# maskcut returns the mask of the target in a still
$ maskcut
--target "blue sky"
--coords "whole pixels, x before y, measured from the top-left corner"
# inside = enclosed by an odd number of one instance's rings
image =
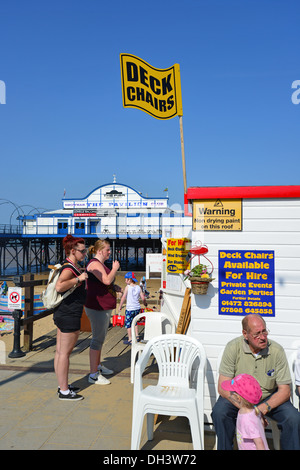
[[[179,121],[178,117],[165,121],[158,120],[139,110],[123,108],[119,54],[126,53],[135,55],[157,68],[167,68],[176,63],[180,63],[183,107],[183,122],[187,179],[187,186],[299,185],[299,150],[300,106],[292,103],[292,83],[300,78],[300,4],[298,0],[165,0],[146,2],[135,0],[50,0],[2,0],[0,7],[0,79],[6,84],[6,104],[0,104],[0,150],[2,173],[0,192],[0,224],[9,222],[14,205],[1,203],[8,199],[29,213],[33,208],[55,209],[62,206],[61,200],[65,189],[67,199],[84,197],[98,186],[112,182],[114,173],[118,182],[126,184],[151,197],[163,197],[167,186],[170,203],[183,205],[183,184]]]

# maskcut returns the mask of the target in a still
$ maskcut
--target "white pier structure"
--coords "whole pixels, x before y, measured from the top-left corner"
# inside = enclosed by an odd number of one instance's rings
[[[23,237],[62,237],[69,233],[86,238],[133,239],[160,239],[164,237],[173,237],[176,231],[176,236],[184,236],[186,226],[191,228],[191,218],[184,216],[183,210],[173,210],[168,205],[168,197],[162,197],[152,198],[143,196],[140,192],[124,184],[114,183],[102,185],[93,190],[86,196],[82,198],[62,198],[62,208],[45,212],[41,214],[28,215],[21,217],[23,228]]]

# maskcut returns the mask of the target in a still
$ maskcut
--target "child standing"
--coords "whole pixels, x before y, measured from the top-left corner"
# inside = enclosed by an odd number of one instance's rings
[[[143,276],[140,282],[140,286],[142,291],[145,295],[146,298],[149,298],[149,294],[150,295],[148,290],[147,289],[146,279],[145,276]]]
[[[254,377],[248,374],[239,374],[231,380],[224,381],[221,385],[223,389],[231,392],[231,400],[239,409],[236,426],[236,433],[238,446],[239,450],[269,450],[265,434],[263,422],[261,414],[256,406],[262,398],[262,392],[259,383]]]
[[[131,326],[133,318],[140,313],[140,307],[139,298],[141,298],[145,305],[145,295],[141,290],[140,286],[136,285],[137,281],[133,272],[129,272],[125,274],[126,289],[125,289],[119,305],[119,314],[126,298],[127,300],[126,304],[125,321],[125,327],[127,328],[128,336],[128,340],[124,340],[124,344],[131,344],[132,339],[131,330]],[[136,337],[138,334],[138,329],[136,325]]]

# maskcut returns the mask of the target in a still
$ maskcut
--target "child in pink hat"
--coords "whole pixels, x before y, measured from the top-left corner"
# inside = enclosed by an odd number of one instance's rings
[[[269,450],[265,434],[263,422],[261,414],[256,406],[260,401],[262,396],[262,392],[258,381],[252,376],[248,374],[240,374],[233,378],[234,379],[224,381],[221,385],[223,389],[231,392],[231,400],[239,409],[236,426],[236,433],[238,446],[239,450]]]

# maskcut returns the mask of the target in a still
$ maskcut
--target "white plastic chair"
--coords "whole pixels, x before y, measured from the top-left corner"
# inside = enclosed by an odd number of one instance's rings
[[[147,430],[148,440],[153,440],[154,414],[172,416],[184,416],[189,419],[194,450],[204,450],[204,382],[206,367],[206,355],[203,346],[194,338],[179,334],[166,334],[154,338],[148,342],[135,367],[131,446],[131,450],[138,450],[139,448],[144,417],[147,413]],[[159,373],[158,385],[144,387],[142,376],[151,355],[155,357],[158,365]]]
[[[290,355],[288,359],[288,363],[289,365],[292,382],[291,389],[291,395],[290,399],[293,405],[296,407],[297,399],[299,400],[296,394],[295,375],[294,376],[295,363],[297,359],[297,351],[293,351]],[[275,451],[276,450],[280,450],[280,431],[277,425],[276,421],[268,417],[267,418],[270,424],[272,431],[273,443]]]
[[[160,312],[147,312],[138,314],[133,320],[131,327],[132,336],[131,353],[131,384],[134,380],[134,369],[137,355],[139,356],[145,347],[148,341],[154,337],[159,336],[166,333],[175,333],[176,327],[175,321],[172,316],[166,313]],[[138,342],[136,337],[135,328],[138,321],[145,316],[144,340]]]
[[[295,374],[296,362],[296,361],[300,361],[300,347],[297,352],[297,350],[296,350],[291,353],[288,359],[288,360],[290,371],[292,381],[291,396],[291,402],[293,403],[294,407],[299,408],[299,398],[296,392]]]
[[[271,428],[274,448],[276,450],[280,450],[280,431],[275,420],[274,420],[269,417],[267,417],[267,419]],[[219,354],[217,362],[217,375],[218,373],[219,375],[219,369],[222,358],[224,351],[224,347]],[[217,400],[219,396],[218,389],[218,374],[217,376],[216,389],[216,400]],[[216,447],[217,445],[217,435],[216,437]]]
[[[4,341],[0,340],[0,364],[6,364],[6,347]]]

